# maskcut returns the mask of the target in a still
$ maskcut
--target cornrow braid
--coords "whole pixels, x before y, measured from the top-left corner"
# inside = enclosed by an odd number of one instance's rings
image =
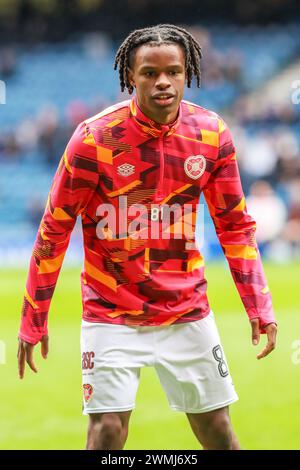
[[[123,92],[126,88],[131,95],[133,91],[133,87],[130,83],[128,74],[131,63],[133,51],[138,47],[144,44],[158,45],[165,44],[178,44],[183,47],[185,54],[185,66],[187,78],[187,85],[189,88],[195,75],[197,82],[197,87],[200,87],[201,81],[200,61],[202,57],[202,53],[200,45],[190,33],[186,29],[170,24],[160,24],[155,26],[138,29],[130,33],[120,46],[115,57],[114,69],[119,69],[119,75],[121,91]]]

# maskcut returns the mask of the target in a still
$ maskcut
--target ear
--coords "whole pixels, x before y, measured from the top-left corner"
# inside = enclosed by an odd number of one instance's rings
[[[135,88],[135,85],[133,73],[131,69],[128,69],[128,77],[129,81],[133,88],[134,86]]]

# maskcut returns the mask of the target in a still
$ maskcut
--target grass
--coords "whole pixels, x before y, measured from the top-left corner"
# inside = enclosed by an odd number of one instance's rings
[[[49,326],[50,340],[50,353],[46,361],[41,358],[38,346],[34,352],[39,371],[36,375],[27,370],[23,381],[18,379],[16,354],[17,348],[17,336],[22,298],[26,277],[26,271],[6,270],[0,271],[0,299],[1,311],[0,338],[6,349],[6,364],[0,364],[1,385],[0,390],[0,449],[83,449],[85,444],[87,418],[81,414],[81,380],[79,338],[81,315],[81,302],[78,269],[63,269],[52,303]],[[265,335],[258,347],[252,347],[250,327],[226,264],[208,265],[207,272],[210,302],[214,311],[231,372],[240,400],[231,407],[231,416],[234,428],[244,449],[299,449],[300,421],[298,417],[300,378],[300,366],[292,363],[292,345],[295,340],[300,340],[299,291],[300,264],[278,265],[266,264],[265,269],[272,292],[276,314],[280,326],[277,349],[267,358],[257,362],[256,355],[266,341]],[[185,414],[170,410],[166,398],[153,369],[145,368],[142,372],[135,408],[132,414],[126,449],[198,449],[199,445],[189,427]]]

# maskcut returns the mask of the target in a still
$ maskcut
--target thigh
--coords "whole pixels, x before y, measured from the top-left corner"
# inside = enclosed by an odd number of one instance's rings
[[[116,325],[82,322],[81,342],[82,364],[83,408],[83,414],[117,413],[132,410],[135,406],[135,398],[139,383],[140,373],[140,368],[135,360],[134,356],[126,352],[126,347],[122,348],[122,343],[128,341],[128,336],[124,339],[122,333],[123,329]],[[128,332],[125,326],[124,327],[125,336]]]
[[[168,330],[162,331],[157,355],[156,369],[161,383],[164,388],[171,408],[188,413],[203,413],[224,407],[229,404],[235,402],[238,398],[233,385],[225,355],[221,343],[213,313],[212,312],[206,317],[198,321],[170,326]]]
[[[87,441],[86,448],[92,450],[101,449],[119,450],[123,449],[128,435],[129,421],[132,411],[124,411],[121,412],[93,413],[89,414],[89,419]]]
[[[108,422],[117,420],[121,422],[122,426],[123,429],[127,430],[128,429],[129,421],[132,413],[132,409],[127,411],[115,412],[97,413],[93,413],[89,414],[89,421],[90,425],[96,424],[99,423]]]
[[[207,432],[208,428],[215,427],[225,422],[228,423],[230,422],[229,411],[229,407],[227,406],[209,412],[199,413],[186,413],[188,419],[192,428],[196,435],[203,434]]]
[[[187,418],[196,437],[205,449],[213,448],[217,449],[219,445],[225,442],[232,444],[234,435],[231,424],[229,414],[229,408],[228,406],[204,413],[187,413]]]

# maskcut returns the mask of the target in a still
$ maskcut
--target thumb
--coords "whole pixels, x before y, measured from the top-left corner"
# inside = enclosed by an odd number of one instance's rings
[[[41,353],[43,358],[46,359],[49,351],[49,339],[48,335],[44,335],[42,338],[41,343]]]
[[[260,334],[259,319],[257,318],[252,320],[251,319],[252,335],[252,343],[253,345],[257,345],[259,343],[260,339]]]

